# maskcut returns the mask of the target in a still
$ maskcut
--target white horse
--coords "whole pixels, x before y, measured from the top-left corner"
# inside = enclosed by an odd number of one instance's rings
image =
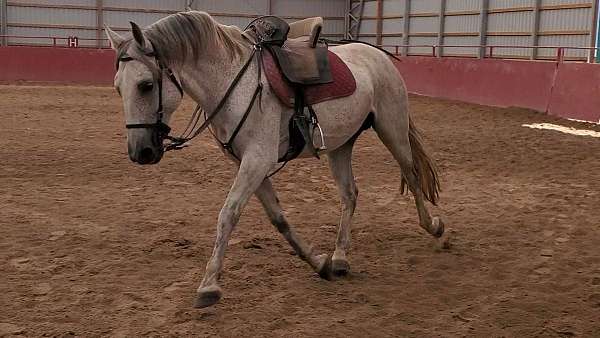
[[[240,28],[218,24],[206,13],[193,11],[171,15],[142,30],[132,22],[133,38],[126,39],[106,27],[108,37],[120,60],[114,84],[123,100],[126,124],[131,127],[127,133],[128,151],[131,160],[141,164],[155,164],[162,158],[166,124],[179,105],[184,92],[194,99],[205,112],[217,112],[210,122],[211,129],[218,140],[228,140],[248,110],[248,116],[230,147],[236,157],[230,156],[239,169],[218,218],[216,242],[197,295],[195,306],[201,308],[216,304],[222,296],[218,281],[230,236],[245,206],[253,194],[258,197],[272,223],[302,259],[324,278],[345,275],[350,270],[346,254],[350,244],[352,219],[358,194],[351,166],[353,146],[363,123],[370,120],[378,136],[400,165],[402,176],[402,193],[406,184],[414,196],[421,227],[438,239],[444,234],[444,225],[439,217],[431,217],[425,205],[425,199],[435,204],[438,196],[439,183],[434,163],[424,149],[418,132],[409,116],[407,92],[403,80],[389,57],[378,49],[361,44],[350,44],[331,48],[349,67],[358,83],[354,95],[321,103],[314,106],[323,129],[331,171],[340,192],[342,208],[335,249],[332,255],[316,253],[312,246],[298,236],[285,218],[271,182],[267,177],[277,166],[278,159],[286,149],[289,138],[288,125],[292,110],[283,105],[272,92],[264,75],[260,80],[265,88],[255,104],[252,98],[259,83],[257,63],[248,61],[254,50],[253,44],[244,37]],[[240,79],[234,89],[227,91],[237,75]],[[301,157],[311,156],[306,150]],[[248,70],[240,72],[245,64]]]

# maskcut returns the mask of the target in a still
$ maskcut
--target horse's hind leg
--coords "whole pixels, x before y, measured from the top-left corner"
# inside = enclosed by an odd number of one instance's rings
[[[330,170],[337,185],[340,196],[342,208],[335,248],[332,258],[332,271],[335,275],[340,276],[346,275],[349,270],[349,265],[346,256],[347,250],[349,249],[351,238],[351,222],[355,209],[358,192],[352,170],[351,157],[355,139],[352,139],[343,146],[335,150],[328,154]]]
[[[328,255],[315,255],[312,246],[303,241],[295,232],[288,223],[284,215],[275,191],[269,179],[265,179],[255,193],[255,194],[260,201],[271,222],[289,243],[293,248],[300,258],[307,262],[323,279],[330,279],[331,275],[331,270],[330,261]]]
[[[402,106],[403,111],[399,114],[395,112],[388,114],[379,114],[375,119],[374,128],[380,138],[384,144],[392,154],[401,167],[402,174],[410,190],[414,196],[419,218],[420,226],[433,236],[439,239],[444,233],[444,225],[441,219],[437,216],[432,218],[425,204],[426,199],[422,188],[434,189],[430,193],[430,197],[434,202],[437,192],[437,175],[431,161],[425,152],[415,129],[409,121],[406,104]],[[417,173],[422,171],[430,172],[428,186],[426,186]],[[448,246],[445,242],[441,245]],[[411,147],[411,141],[415,148]]]

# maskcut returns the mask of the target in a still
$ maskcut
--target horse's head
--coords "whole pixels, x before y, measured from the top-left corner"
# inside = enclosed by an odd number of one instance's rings
[[[163,141],[169,132],[168,121],[181,102],[183,94],[179,82],[169,70],[152,44],[137,25],[131,22],[133,38],[126,39],[106,26],[106,32],[112,47],[117,52],[117,72],[115,78],[114,85],[123,101],[125,117],[127,128],[128,154],[132,161],[141,164],[157,164],[163,157]]]

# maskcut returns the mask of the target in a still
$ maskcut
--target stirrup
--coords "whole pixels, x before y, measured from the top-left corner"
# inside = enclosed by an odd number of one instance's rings
[[[313,119],[313,124],[318,128],[321,141],[320,146],[321,147],[314,147],[314,137],[313,140],[313,146],[318,152],[322,151],[326,151],[327,149],[324,138],[323,133],[323,131],[319,123]]]

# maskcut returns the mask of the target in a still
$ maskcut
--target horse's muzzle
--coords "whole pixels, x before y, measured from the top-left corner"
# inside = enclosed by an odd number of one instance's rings
[[[141,165],[150,165],[159,163],[163,157],[164,151],[162,143],[162,139],[155,130],[137,130],[135,131],[131,131],[128,136],[128,152],[130,160]]]
[[[163,153],[162,148],[156,149],[150,147],[146,147],[132,156],[130,153],[130,159],[134,162],[143,165],[157,164],[162,159]]]

